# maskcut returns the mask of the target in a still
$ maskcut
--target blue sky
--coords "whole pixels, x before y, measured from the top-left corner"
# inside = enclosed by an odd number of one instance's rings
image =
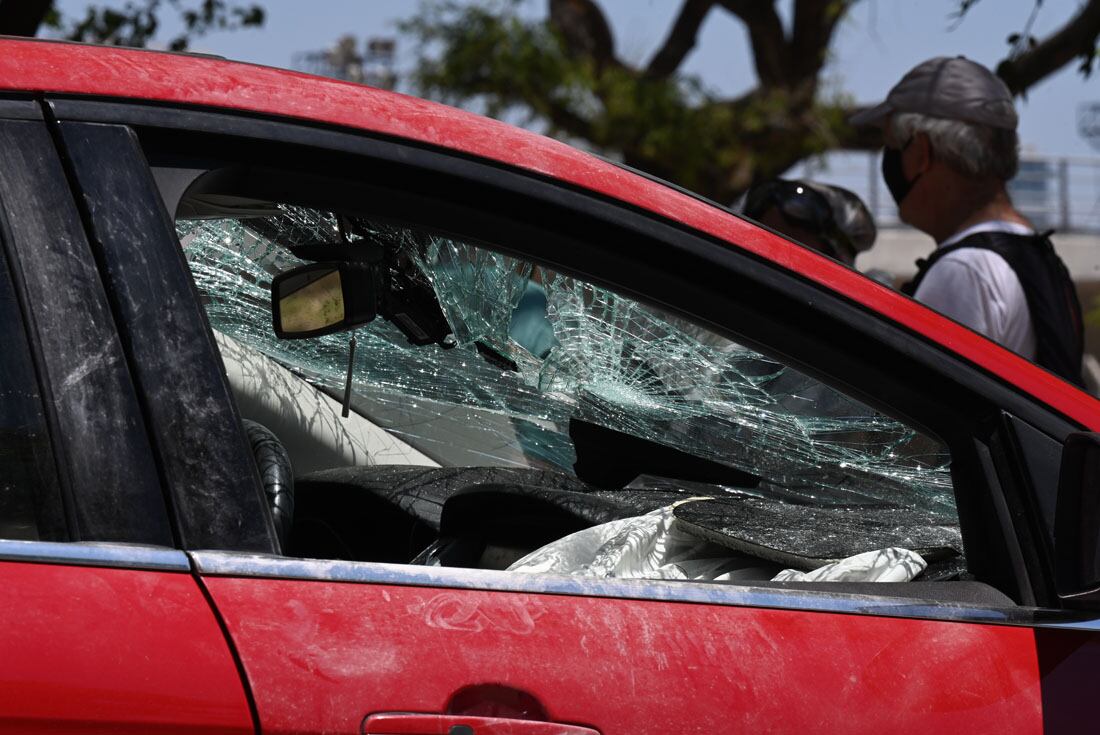
[[[845,92],[862,102],[877,101],[904,72],[923,59],[944,54],[962,54],[991,66],[1006,55],[1006,37],[1024,26],[1035,5],[1033,0],[981,0],[954,31],[949,17],[958,0],[862,0],[840,30],[826,74],[829,88]],[[295,53],[324,48],[343,33],[361,36],[394,35],[394,22],[415,12],[418,0],[261,0],[269,11],[263,30],[212,34],[200,40],[196,48],[235,59],[277,66],[292,66]],[[1083,102],[1100,102],[1100,69],[1095,77],[1085,80],[1070,66],[1044,81],[1020,104],[1021,138],[1025,150],[1049,155],[1100,156],[1077,132],[1077,108]],[[735,94],[752,86],[754,79],[748,41],[742,25],[725,11],[712,10],[701,32],[698,45],[683,67],[722,94]],[[613,26],[620,56],[635,63],[647,59],[661,42],[680,4],[679,0],[600,0]],[[1076,11],[1078,0],[1044,0],[1032,29],[1040,38],[1056,28]],[[62,11],[79,15],[89,0],[59,0]],[[545,0],[526,0],[529,13],[544,13]]]

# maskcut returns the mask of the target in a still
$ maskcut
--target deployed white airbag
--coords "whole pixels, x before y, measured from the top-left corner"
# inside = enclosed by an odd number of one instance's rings
[[[672,512],[676,505],[706,498],[692,498],[658,509],[647,514],[606,523],[573,533],[538,549],[511,565],[508,570],[526,573],[556,573],[608,578],[630,578],[688,580],[714,580],[769,579],[777,570],[767,562],[718,547],[684,531]]]
[[[925,560],[913,551],[895,548],[866,552],[829,564],[810,572],[782,570],[766,561],[717,546],[687,532],[672,513],[676,505],[707,498],[690,498],[643,515],[605,523],[566,536],[536,550],[511,565],[509,571],[525,573],[555,573],[594,577],[710,581],[820,581],[868,582],[875,581],[901,582],[913,580],[926,566]]]
[[[805,572],[790,569],[784,570],[774,577],[772,581],[827,582],[907,582],[912,580],[928,566],[925,561],[917,552],[897,547],[892,547],[861,553],[821,567],[813,571]]]

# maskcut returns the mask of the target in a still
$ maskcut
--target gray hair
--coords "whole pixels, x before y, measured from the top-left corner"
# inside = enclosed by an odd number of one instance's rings
[[[903,145],[918,133],[924,133],[928,136],[934,153],[953,169],[962,174],[976,178],[994,177],[1006,182],[1015,176],[1018,167],[1019,141],[1015,130],[993,127],[957,120],[933,117],[917,113],[899,112],[892,116],[890,124],[890,137],[895,144]]]

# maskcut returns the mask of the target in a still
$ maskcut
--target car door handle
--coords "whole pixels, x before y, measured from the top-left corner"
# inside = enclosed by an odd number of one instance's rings
[[[400,713],[384,713],[369,716],[364,720],[362,729],[363,735],[599,735],[597,730],[585,727],[543,721],[489,717]]]

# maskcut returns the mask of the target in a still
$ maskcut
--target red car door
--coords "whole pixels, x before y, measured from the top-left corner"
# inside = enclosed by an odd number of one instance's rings
[[[243,684],[219,624],[192,574],[185,555],[178,551],[121,545],[62,544],[27,541],[0,541],[0,622],[0,647],[5,665],[0,670],[0,731],[24,733],[197,733],[242,734],[254,731]]]
[[[0,590],[0,731],[24,733],[246,733],[254,728],[245,688],[219,623],[183,552],[174,548],[163,496],[123,352],[61,165],[36,102],[0,100],[0,331],[4,336],[0,356]]]
[[[1016,531],[1038,519],[1008,515],[998,482],[1019,478],[1019,467],[989,456],[989,422],[1009,408],[1056,433],[1067,431],[1032,402],[1020,401],[967,367],[822,290],[816,292],[778,269],[658,223],[626,229],[632,214],[565,189],[517,176],[514,190],[497,184],[495,205],[473,173],[465,188],[446,178],[466,165],[450,156],[287,125],[194,112],[164,115],[148,108],[132,110],[57,104],[68,154],[113,282],[143,295],[124,306],[123,318],[147,347],[204,321],[200,315],[174,318],[171,331],[142,321],[161,300],[192,310],[191,281],[163,203],[174,209],[203,166],[217,166],[215,184],[244,181],[272,198],[246,198],[252,217],[279,216],[277,192],[320,206],[351,200],[356,176],[389,217],[451,232],[499,217],[508,205],[521,214],[513,247],[537,251],[541,231],[568,230],[540,258],[684,309],[710,324],[735,324],[778,353],[790,353],[827,376],[838,367],[827,360],[843,354],[849,380],[867,379],[869,397],[942,433],[951,450],[953,484],[971,580],[858,594],[811,587],[590,579],[449,567],[293,558],[272,552],[274,531],[247,482],[214,490],[200,482],[172,488],[185,547],[239,657],[263,732],[421,733],[532,732],[898,731],[1041,732],[1070,697],[1069,672],[1087,672],[1095,654],[1087,617],[1039,607],[1058,603],[1043,590],[1041,546]],[[184,424],[189,404],[210,409],[194,421],[229,440],[239,427],[226,377],[197,388],[184,370],[154,409],[156,451],[183,454],[167,428]],[[144,391],[157,390],[150,365],[178,371],[181,361],[219,363],[211,342],[192,341],[193,347],[170,364],[157,355],[131,358]],[[219,163],[193,163],[169,132],[181,126],[234,136],[190,141]],[[162,259],[155,290],[125,282],[127,259]],[[207,313],[216,329],[233,329],[251,312],[270,330],[267,310]],[[227,246],[237,237],[259,258],[268,248],[256,229],[221,233]],[[216,440],[195,434],[193,447],[233,458]],[[138,128],[70,122],[82,116],[119,123],[131,116]],[[265,163],[261,173],[230,167],[236,158]],[[251,287],[266,276],[258,270],[234,282]],[[873,343],[874,360],[848,348]],[[429,176],[413,165],[438,164],[441,174]],[[312,189],[302,194],[295,176],[303,176]],[[543,202],[536,201],[539,186],[551,187]],[[225,306],[205,291],[205,303]],[[250,334],[262,346],[266,331]],[[509,176],[477,169],[477,176]],[[1095,683],[1091,672],[1075,681]]]
[[[443,733],[477,715],[519,720],[509,732],[539,732],[524,725],[545,721],[589,727],[605,734],[647,732],[909,732],[1042,733],[1042,695],[1033,631],[1026,627],[913,619],[927,612],[919,607],[848,598],[801,600],[789,595],[728,591],[719,587],[687,590],[679,583],[652,583],[515,580],[512,574],[269,559],[200,552],[197,557],[203,579],[227,625],[252,684],[264,733],[312,732]],[[380,713],[422,713],[441,717],[438,729],[369,729],[365,718]],[[783,609],[807,604],[835,608],[836,612]]]

